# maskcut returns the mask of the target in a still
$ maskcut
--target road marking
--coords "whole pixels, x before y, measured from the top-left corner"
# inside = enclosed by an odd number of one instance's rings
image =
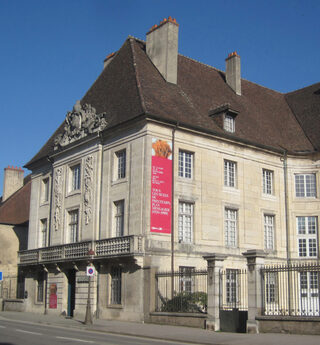
[[[81,339],[76,338],[62,337],[57,336],[56,338],[59,339],[69,340],[74,341],[81,342],[90,343],[94,343],[94,341],[83,340]]]
[[[0,324],[0,328],[7,328],[5,326],[1,326]]]
[[[19,329],[16,329],[16,331],[24,333],[32,334],[37,335],[43,335],[43,334],[35,332],[28,331]]]

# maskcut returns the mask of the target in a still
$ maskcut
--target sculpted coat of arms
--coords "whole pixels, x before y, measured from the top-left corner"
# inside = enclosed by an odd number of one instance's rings
[[[108,124],[106,119],[107,115],[105,112],[98,114],[96,113],[96,109],[89,104],[81,105],[78,100],[74,106],[72,111],[67,113],[65,120],[63,133],[59,134],[55,139],[54,146],[55,149],[65,146],[90,134],[104,130]]]

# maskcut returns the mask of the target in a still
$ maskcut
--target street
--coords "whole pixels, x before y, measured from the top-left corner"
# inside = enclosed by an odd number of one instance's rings
[[[97,332],[75,329],[68,329],[60,327],[43,325],[38,325],[13,321],[0,320],[0,345],[45,345],[66,344],[87,344],[134,345],[162,345],[166,344],[171,345],[181,345],[186,343],[149,339],[139,337],[118,335]]]

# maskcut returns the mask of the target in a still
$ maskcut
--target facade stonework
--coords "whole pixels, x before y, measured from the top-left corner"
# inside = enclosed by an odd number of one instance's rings
[[[149,321],[156,308],[155,272],[172,270],[182,272],[207,269],[210,257],[218,261],[211,268],[210,299],[217,304],[217,268],[231,272],[248,269],[248,258],[253,252],[262,254],[264,264],[317,260],[319,237],[317,221],[319,214],[320,157],[295,120],[283,96],[236,79],[235,84],[242,83],[241,92],[235,93],[220,77],[216,79],[216,70],[206,67],[206,75],[213,83],[222,83],[216,90],[225,90],[210,93],[211,100],[196,91],[200,89],[205,90],[207,84],[198,86],[199,78],[194,77],[193,83],[184,82],[185,73],[171,78],[173,83],[164,80],[146,55],[144,42],[129,38],[127,43],[117,52],[88,93],[69,114],[62,132],[49,140],[50,145],[43,148],[50,159],[37,155],[27,165],[32,172],[32,190],[28,250],[20,253],[20,265],[26,272],[26,289],[30,292],[27,304],[27,310],[80,316],[85,316],[90,283],[90,303],[95,317],[123,320]],[[152,146],[154,137],[172,143],[172,170],[171,233],[151,232],[152,188]],[[244,121],[250,121],[252,110],[243,98],[254,98],[260,93],[259,102],[272,102],[273,107],[289,119],[282,135],[267,136],[273,119],[264,124],[267,137],[257,135]],[[143,75],[135,75],[133,80],[139,80],[140,96],[127,84],[128,90],[124,91],[121,86],[124,77],[129,82],[130,48],[139,67],[134,71],[145,71]],[[224,123],[226,116],[220,118],[219,127],[210,116],[214,104],[229,106],[235,116]],[[204,71],[202,65],[179,56],[178,61],[182,69],[190,66],[190,77],[194,70]],[[100,114],[92,130],[83,130],[84,114]],[[47,178],[50,182],[50,195],[47,202],[41,202],[41,189]],[[179,284],[172,293],[183,292],[189,281],[181,279]],[[119,81],[119,86],[114,85],[115,90],[108,89],[107,76]],[[87,277],[85,268],[91,264],[95,271],[94,277]],[[122,96],[128,102],[119,104],[118,92],[133,92]],[[218,329],[217,313],[215,309],[210,322]],[[283,143],[293,132],[297,140],[287,141],[287,148],[283,150]],[[104,101],[99,98],[100,92],[111,97]],[[302,225],[307,223],[311,230],[303,233]],[[44,237],[46,231],[47,245],[38,245]],[[163,30],[165,23],[154,30]],[[106,113],[111,115],[106,123]],[[202,112],[205,103],[208,107]]]

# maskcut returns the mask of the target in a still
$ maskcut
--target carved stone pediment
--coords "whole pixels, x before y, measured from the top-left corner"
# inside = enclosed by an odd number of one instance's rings
[[[80,101],[77,101],[72,111],[67,113],[65,120],[63,133],[59,134],[55,139],[54,145],[55,143],[54,149],[56,150],[60,147],[65,146],[86,136],[92,133],[99,132],[103,130],[107,127],[108,123],[106,118],[108,114],[104,113],[97,114],[96,109],[89,104],[80,105]]]

